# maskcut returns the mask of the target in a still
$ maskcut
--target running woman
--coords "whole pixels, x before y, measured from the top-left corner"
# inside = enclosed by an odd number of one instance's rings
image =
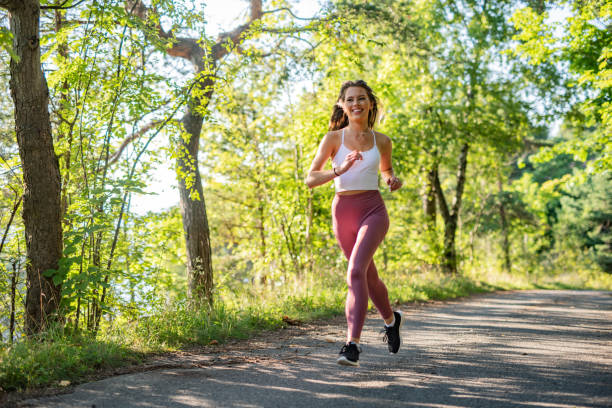
[[[390,137],[372,130],[377,116],[377,100],[371,88],[362,80],[345,82],[342,86],[330,120],[329,131],[322,140],[305,181],[310,188],[325,184],[334,179],[336,193],[332,205],[333,229],[338,242],[348,261],[347,281],[348,291],[345,307],[347,326],[347,340],[340,352],[337,361],[340,365],[358,366],[361,349],[359,343],[370,297],[385,323],[384,330],[389,353],[398,353],[400,343],[401,312],[392,310],[386,287],[379,277],[373,259],[374,253],[383,240],[389,227],[389,219],[378,185],[378,168],[390,191],[394,191],[402,187],[402,181],[394,176],[391,159],[392,147]],[[332,170],[322,170],[328,158],[332,160]]]

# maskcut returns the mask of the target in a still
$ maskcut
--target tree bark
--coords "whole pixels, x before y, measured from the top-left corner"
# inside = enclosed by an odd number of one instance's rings
[[[199,137],[202,128],[203,118],[195,113],[188,107],[186,112],[181,121],[185,130],[189,135],[189,140],[185,141],[181,137],[180,148],[187,154],[180,154],[177,163],[178,169],[194,177],[191,190],[187,185],[184,177],[178,177],[180,197],[180,206],[182,215],[187,257],[187,267],[190,295],[191,299],[200,302],[205,301],[212,304],[213,275],[209,227],[206,210],[198,163]],[[191,191],[196,192],[199,199],[193,199]]]
[[[18,274],[19,269],[17,260],[12,262],[11,286],[10,309],[9,338],[9,343],[13,343],[15,328],[16,297],[16,293]]]
[[[314,263],[312,247],[311,238],[312,233],[314,212],[313,203],[314,196],[313,189],[308,189],[307,195],[308,193],[306,212],[306,216],[307,220],[306,225],[305,240],[305,249],[307,264],[307,271],[310,275],[313,270]]]
[[[267,256],[266,239],[266,230],[265,215],[266,217],[265,199],[264,194],[261,193],[263,188],[261,180],[258,179],[255,186],[257,199],[259,203],[256,208],[257,214],[257,223],[256,228],[259,233],[259,240],[260,244],[259,246],[261,259],[265,261]],[[258,280],[259,284],[264,285],[268,283],[268,272],[263,270],[259,272]]]
[[[511,271],[510,247],[509,240],[509,232],[506,214],[505,210],[503,193],[504,193],[502,181],[501,174],[498,174],[498,182],[499,204],[499,211],[501,222],[503,239],[502,237],[502,247],[504,255],[504,268],[509,274]]]
[[[423,210],[425,218],[426,226],[427,231],[431,233],[436,231],[436,198],[435,179],[437,178],[438,168],[438,164],[434,163],[426,173],[425,190],[422,198],[423,202]]]
[[[444,240],[443,261],[442,266],[445,273],[450,274],[457,274],[457,257],[455,245],[455,241],[458,217],[461,206],[462,197],[466,178],[467,156],[469,148],[469,143],[464,143],[461,148],[457,173],[456,189],[454,198],[451,209],[449,209],[442,189],[438,175],[435,176],[435,188],[441,213],[445,223]]]
[[[20,61],[11,58],[10,67],[10,88],[15,107],[15,126],[24,180],[23,217],[25,229],[27,256],[27,284],[25,322],[25,332],[30,335],[44,330],[50,321],[54,319],[60,302],[61,285],[54,284],[52,278],[43,275],[48,269],[58,269],[58,262],[62,254],[61,201],[61,185],[58,161],[54,151],[48,107],[49,93],[40,62],[39,26],[40,8],[39,1],[25,0],[23,1],[1,1],[0,6],[10,10],[10,25],[13,36],[13,48]]]

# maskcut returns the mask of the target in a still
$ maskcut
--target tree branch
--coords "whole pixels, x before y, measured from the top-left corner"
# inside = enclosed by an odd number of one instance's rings
[[[10,218],[6,226],[5,231],[3,235],[2,241],[0,243],[0,254],[1,254],[7,237],[12,223],[15,215],[22,201],[23,196],[22,194],[16,202],[13,208],[11,213]]]
[[[143,127],[138,131],[126,138],[122,143],[116,152],[110,157],[108,165],[112,165],[118,160],[122,153],[125,148],[132,142],[140,138],[150,130],[161,123],[163,121],[159,120],[151,122]]]
[[[554,146],[555,143],[551,141],[545,140],[541,140],[525,138],[524,141],[526,148],[528,149],[535,146],[536,147],[549,147]]]
[[[74,25],[83,25],[90,24],[93,22],[92,21],[76,19],[73,19],[69,20],[63,20],[62,22],[63,26]],[[47,34],[52,33],[56,33],[56,29],[51,29],[45,30],[47,29],[41,29],[41,33]],[[117,21],[115,21],[116,24],[121,24]],[[94,24],[98,24],[96,23],[94,22]]]
[[[312,31],[316,31],[316,27],[311,26],[307,25],[309,26],[299,27],[287,27],[271,28],[263,27],[260,29],[262,32],[277,33],[283,34],[290,33],[309,32]]]
[[[176,37],[171,31],[165,32],[158,22],[156,28],[160,37],[173,41],[173,46],[166,51],[169,55],[186,59],[191,61],[200,71],[204,70],[205,65],[204,61],[207,57],[205,50],[198,44],[199,40],[194,38]],[[215,62],[222,58],[229,53],[232,48],[227,45],[236,46],[239,42],[241,37],[250,27],[252,23],[263,15],[262,10],[262,0],[251,0],[251,16],[248,22],[237,27],[234,30],[220,34],[216,42],[212,47],[212,60]],[[132,14],[137,16],[144,20],[149,14],[153,13],[157,14],[157,10],[148,8],[139,0],[126,0],[126,7]]]
[[[65,0],[61,5],[55,6],[41,6],[40,9],[45,9],[62,10],[69,9],[77,6],[86,1],[87,0],[81,0],[69,6],[64,7],[64,5],[70,0]]]
[[[9,10],[13,10],[23,5],[23,1],[13,0],[0,0],[0,8],[3,8]]]
[[[299,17],[292,12],[292,10],[286,7],[282,7],[282,8],[275,9],[262,12],[262,16],[264,14],[270,14],[281,11],[286,11],[292,16],[296,19],[301,20],[308,21],[317,20],[319,19],[315,17],[313,18],[307,18]]]
[[[310,46],[312,52],[313,51],[323,42],[323,40],[319,41],[316,45],[311,43],[311,42],[298,36],[292,35],[287,36],[290,38],[305,42]]]

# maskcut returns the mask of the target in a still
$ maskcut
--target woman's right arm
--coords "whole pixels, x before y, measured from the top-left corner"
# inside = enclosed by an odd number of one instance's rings
[[[332,156],[334,149],[334,136],[332,132],[328,132],[321,142],[316,153],[305,181],[306,185],[311,188],[324,184],[334,179],[337,175],[333,170],[322,170],[327,160]]]
[[[321,142],[318,149],[308,174],[304,182],[311,188],[324,184],[349,170],[356,160],[362,160],[362,156],[360,152],[356,150],[349,153],[341,164],[337,168],[330,170],[322,170],[325,163],[332,156],[339,146],[339,135],[328,132]]]

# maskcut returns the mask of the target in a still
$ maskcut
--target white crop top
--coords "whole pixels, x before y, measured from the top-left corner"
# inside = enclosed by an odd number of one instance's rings
[[[362,159],[355,161],[348,171],[334,178],[335,188],[336,192],[341,192],[353,190],[378,190],[378,171],[380,160],[380,154],[376,144],[376,138],[373,130],[374,144],[372,148],[366,151],[361,151]],[[342,131],[342,142],[338,151],[333,158],[332,161],[334,168],[338,168],[342,164],[346,157],[351,151],[344,144],[344,128]]]

